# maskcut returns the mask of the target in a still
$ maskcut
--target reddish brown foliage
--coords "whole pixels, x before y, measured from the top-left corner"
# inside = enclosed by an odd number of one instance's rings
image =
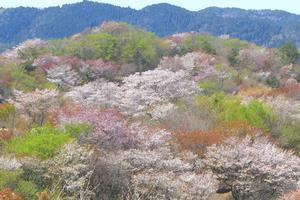
[[[291,97],[300,96],[300,84],[288,84],[279,88],[276,88],[267,93],[267,96],[276,96],[283,95]]]
[[[253,127],[244,122],[236,121],[221,124],[213,129],[207,132],[199,131],[190,132],[183,130],[176,131],[174,135],[179,145],[182,150],[189,150],[202,156],[205,152],[207,147],[211,146],[211,145],[220,143],[225,140],[231,137],[245,137],[247,134],[253,137],[258,134],[262,134],[263,131],[255,127]]]
[[[3,128],[1,129],[0,130],[0,141],[9,141],[12,137],[12,131],[8,129]]]
[[[13,192],[13,190],[9,188],[6,188],[1,191],[0,192],[0,200],[23,200],[23,198],[18,195],[17,194]]]
[[[0,75],[0,85],[6,85],[11,83],[12,81],[12,79],[11,72],[7,71],[3,71],[5,72],[1,72]]]
[[[262,97],[264,95],[269,92],[270,92],[270,89],[268,87],[260,85],[256,86],[246,87],[243,85],[242,84],[239,88],[239,94],[246,96],[250,96],[256,98]]]

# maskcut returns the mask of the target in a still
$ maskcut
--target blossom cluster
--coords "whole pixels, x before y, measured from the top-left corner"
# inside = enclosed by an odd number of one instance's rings
[[[0,159],[0,169],[9,170],[15,170],[19,169],[22,165],[16,158],[12,157],[5,157],[1,156]]]
[[[271,106],[279,117],[280,117],[280,122],[284,124],[285,123],[292,123],[299,122],[300,120],[300,101],[297,101],[290,98],[284,97],[286,96],[278,95],[280,96],[271,97],[267,97],[264,99],[267,104]]]
[[[67,56],[63,56],[59,57],[48,54],[39,57],[33,61],[33,66],[41,68],[46,74],[49,81],[53,82],[60,86],[75,86],[79,85],[84,81],[94,80],[100,78],[112,78],[118,71],[120,67],[119,65],[111,61],[105,61],[101,59],[93,60],[88,60],[84,61],[76,57]]]
[[[300,175],[300,159],[291,152],[280,149],[270,142],[265,138],[261,137],[254,139],[247,137],[244,139],[230,138],[223,143],[218,145],[215,144],[207,148],[206,158],[205,162],[222,183],[233,189],[232,190],[233,196],[238,199],[243,199],[247,198],[256,199],[274,199],[289,191],[297,188]],[[251,191],[251,194],[250,194],[246,191]]]
[[[79,199],[89,199],[94,196],[92,189],[93,188],[89,188],[89,181],[93,173],[93,170],[89,164],[92,154],[92,150],[90,150],[86,147],[73,143],[69,143],[64,146],[58,155],[42,164],[47,167],[47,174],[54,178],[54,177],[59,178],[60,182],[63,186],[64,190],[62,195],[65,197],[75,197]]]
[[[210,172],[204,170],[202,161],[198,159],[198,157],[189,152],[178,154],[169,146],[166,144],[154,148],[132,149],[110,152],[100,150],[101,154],[96,163],[95,179],[105,178],[104,179],[102,184],[103,190],[108,190],[105,184],[112,185],[119,185],[121,181],[126,181],[121,183],[125,187],[130,188],[132,198],[137,199],[146,196],[156,199],[207,199],[218,189],[218,182],[215,176]],[[120,179],[111,179],[115,174],[119,174]]]
[[[173,71],[181,70],[185,70],[186,71],[194,76],[194,79],[198,81],[210,76],[215,75],[217,74],[217,70],[215,69],[216,59],[214,56],[201,52],[192,52],[180,57],[177,55],[173,57],[164,57],[162,58],[158,67],[164,69],[169,69]]]
[[[200,92],[200,90],[194,81],[189,79],[189,75],[182,70],[174,72],[168,70],[156,69],[140,73],[136,73],[124,78],[123,83],[119,86],[114,83],[101,80],[78,87],[76,87],[65,95],[66,98],[70,98],[75,101],[91,105],[95,105],[105,107],[117,107],[126,115],[138,116],[145,115],[149,111],[160,105],[165,104],[170,108],[169,103],[183,97],[187,97]]]
[[[54,89],[48,89],[42,90],[36,89],[35,91],[27,93],[15,90],[14,93],[14,99],[11,101],[14,105],[21,113],[30,115],[31,116],[38,113],[43,112],[44,112],[51,106],[55,105],[57,101],[58,93],[58,91]]]

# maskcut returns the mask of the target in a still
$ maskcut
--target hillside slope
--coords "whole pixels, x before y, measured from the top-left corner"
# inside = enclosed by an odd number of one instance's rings
[[[47,40],[27,40],[15,48],[0,55],[0,199],[57,199],[83,199],[87,200],[110,199],[152,199],[167,200],[171,199],[202,200],[230,199],[281,200],[298,200],[300,176],[300,56],[296,47],[289,43],[278,49],[262,47],[242,40],[192,33],[175,34],[169,37],[161,38],[154,34],[124,23],[106,22],[99,26],[63,39]]]

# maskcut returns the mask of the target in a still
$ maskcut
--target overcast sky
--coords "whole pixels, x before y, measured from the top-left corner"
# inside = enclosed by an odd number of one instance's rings
[[[276,9],[285,10],[294,13],[300,14],[300,0],[162,0],[102,0],[93,0],[100,2],[108,3],[125,7],[129,7],[133,8],[140,9],[148,5],[159,3],[168,3],[180,6],[190,10],[199,10],[208,7],[212,6],[225,7],[235,7],[247,9]],[[0,7],[10,7],[27,6],[43,8],[44,7],[55,6],[69,3],[73,3],[83,1],[81,0],[0,0]]]

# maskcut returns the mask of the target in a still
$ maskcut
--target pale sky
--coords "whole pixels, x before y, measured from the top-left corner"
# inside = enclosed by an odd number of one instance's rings
[[[247,9],[276,9],[283,10],[294,13],[300,14],[300,0],[92,0],[98,2],[107,3],[124,7],[129,7],[137,9],[140,9],[148,5],[159,3],[168,3],[179,6],[183,7],[189,10],[199,10],[204,8],[213,6],[224,7],[235,7]],[[4,7],[6,8],[11,7],[26,6],[43,8],[44,7],[55,6],[69,3],[73,3],[83,1],[81,0],[0,0],[0,7]]]

